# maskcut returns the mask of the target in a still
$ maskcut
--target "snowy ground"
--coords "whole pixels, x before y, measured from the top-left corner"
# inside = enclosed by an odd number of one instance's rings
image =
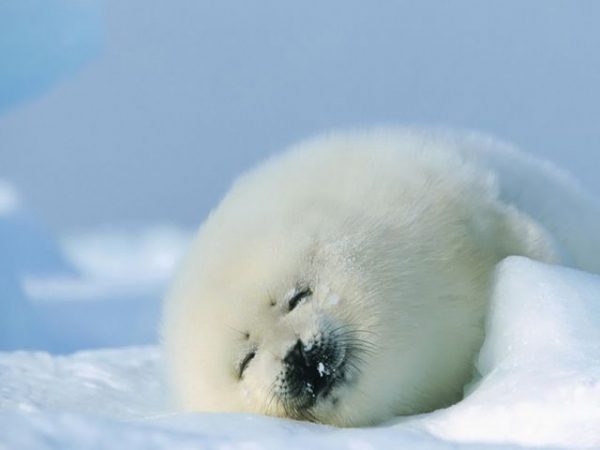
[[[0,187],[0,240],[11,251],[0,256],[0,282],[4,287],[1,306],[2,327],[0,362],[0,448],[238,448],[243,449],[284,448],[432,448],[508,448],[533,447],[566,448],[600,448],[600,277],[570,269],[548,266],[518,257],[509,258],[499,267],[486,341],[477,364],[482,378],[471,386],[465,400],[447,409],[367,429],[340,429],[279,419],[240,414],[176,414],[169,408],[156,333],[161,294],[190,234],[166,227],[124,232],[107,231],[70,237],[57,243],[23,210],[14,191],[5,182]],[[28,258],[16,257],[27,250]]]

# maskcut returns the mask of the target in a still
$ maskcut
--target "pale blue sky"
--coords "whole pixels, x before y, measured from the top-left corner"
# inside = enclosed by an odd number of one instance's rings
[[[0,28],[0,50],[5,53],[0,71],[0,82],[8,87],[9,56],[23,59],[23,55],[67,49],[62,79],[52,85],[42,75],[31,91],[44,94],[27,99],[0,114],[0,176],[15,183],[33,210],[58,232],[109,224],[170,222],[187,226],[197,225],[239,172],[297,139],[332,128],[376,124],[439,124],[484,130],[513,141],[526,150],[548,158],[577,175],[594,192],[599,195],[600,124],[600,1],[392,1],[370,2],[349,0],[292,2],[275,1],[103,0],[101,16],[91,0],[53,0],[49,7],[63,8],[61,14],[38,15],[36,20],[49,21],[37,34],[20,40],[21,27]],[[88,33],[80,28],[57,38],[83,12],[63,6],[72,2],[89,6],[103,29]],[[93,53],[103,34],[102,48],[95,58],[75,72],[76,63],[85,60],[83,49]],[[38,75],[55,71],[56,57],[40,63]],[[3,0],[9,3],[35,6],[39,0]]]

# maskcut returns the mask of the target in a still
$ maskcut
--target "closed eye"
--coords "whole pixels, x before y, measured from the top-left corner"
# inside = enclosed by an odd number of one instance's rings
[[[308,287],[304,287],[306,288],[298,289],[295,293],[290,299],[288,302],[288,312],[293,310],[303,299],[312,295],[312,290]]]
[[[251,352],[247,354],[241,362],[239,367],[239,371],[238,375],[240,379],[242,378],[245,371],[251,361],[256,355],[256,351],[251,351]]]

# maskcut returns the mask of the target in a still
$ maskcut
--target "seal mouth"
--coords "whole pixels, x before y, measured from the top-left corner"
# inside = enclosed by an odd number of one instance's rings
[[[284,360],[285,372],[284,378],[286,387],[283,398],[286,414],[291,417],[303,419],[307,419],[307,411],[313,407],[319,402],[328,399],[333,391],[347,380],[346,371],[348,364],[349,353],[345,347],[334,343],[330,345],[314,344],[305,345],[299,339]]]
[[[346,359],[346,349],[342,346],[338,345],[335,340],[315,341],[305,344],[299,338],[283,360],[286,367],[285,377],[288,382],[293,393],[302,393],[302,388],[306,387],[316,395],[322,392],[332,384],[338,376],[338,374]]]
[[[338,403],[338,396],[332,394],[341,387],[355,381],[364,362],[363,353],[368,352],[374,349],[373,345],[357,336],[357,332],[345,331],[341,328],[327,334],[325,338],[317,339],[306,344],[298,339],[283,359],[284,369],[279,380],[279,396],[286,416],[297,419],[319,422],[314,415],[314,408],[325,401],[330,402],[333,407]]]

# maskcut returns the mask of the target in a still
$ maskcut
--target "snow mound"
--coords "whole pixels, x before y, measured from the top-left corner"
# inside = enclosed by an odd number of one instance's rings
[[[342,429],[281,419],[243,414],[175,414],[169,408],[161,372],[161,352],[155,347],[139,347],[77,353],[69,356],[54,356],[44,353],[21,352],[0,354],[0,448],[113,448],[115,442],[126,448],[235,448],[246,449],[345,448],[478,449],[535,447],[600,448],[600,288],[600,277],[571,269],[546,265],[518,257],[510,257],[499,266],[489,318],[487,338],[477,363],[482,378],[471,386],[465,399],[452,407],[416,417],[403,418],[379,427],[359,429]]]
[[[471,388],[471,393],[460,403],[427,419],[425,428],[442,438],[460,441],[474,441],[517,442],[523,445],[553,445],[582,448],[600,448],[600,277],[571,269],[541,264],[521,257],[510,257],[499,266],[485,342],[477,364],[482,380]]]

